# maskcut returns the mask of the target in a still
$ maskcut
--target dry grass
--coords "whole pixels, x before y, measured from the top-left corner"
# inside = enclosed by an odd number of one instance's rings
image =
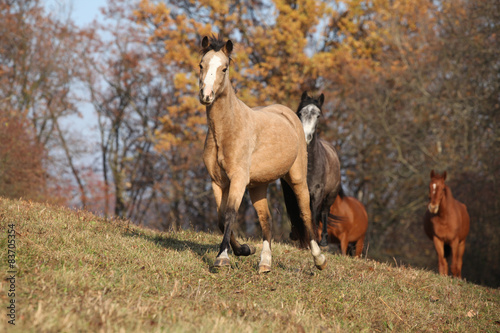
[[[63,332],[84,331],[167,332],[333,332],[356,331],[383,332],[387,331],[404,332],[412,331],[493,332],[500,330],[500,291],[437,275],[431,272],[403,267],[394,267],[371,260],[349,258],[328,254],[329,265],[325,271],[316,271],[309,253],[287,244],[273,243],[273,271],[266,275],[257,275],[258,256],[238,258],[232,256],[232,267],[215,272],[212,267],[221,237],[217,234],[198,233],[191,231],[164,233],[143,229],[121,222],[104,220],[89,213],[22,201],[0,200],[0,256],[5,277],[7,254],[6,229],[14,222],[16,231],[18,275],[16,281],[16,327],[9,325],[5,305],[0,310],[0,331]],[[1,304],[8,304],[7,290],[10,284],[3,278],[1,282]],[[248,241],[258,247],[260,242]]]

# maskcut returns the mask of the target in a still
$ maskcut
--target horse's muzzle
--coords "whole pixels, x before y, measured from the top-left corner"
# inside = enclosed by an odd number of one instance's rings
[[[208,105],[212,104],[215,98],[215,93],[212,89],[207,95],[204,91],[206,89],[200,89],[199,95],[200,103],[204,105]]]
[[[428,206],[428,210],[433,214],[437,214],[439,210],[439,205],[432,205],[431,202]]]

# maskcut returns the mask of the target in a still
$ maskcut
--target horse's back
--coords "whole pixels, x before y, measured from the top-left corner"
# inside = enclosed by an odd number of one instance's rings
[[[266,113],[274,115],[277,115],[280,119],[284,119],[288,121],[288,123],[292,125],[295,130],[302,128],[300,120],[295,113],[289,108],[283,105],[279,104],[275,104],[267,106],[262,107],[262,106],[252,108],[253,111]],[[265,121],[266,116],[262,119]]]

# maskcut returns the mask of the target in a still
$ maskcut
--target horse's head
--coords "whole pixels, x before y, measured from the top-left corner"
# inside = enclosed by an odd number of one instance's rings
[[[199,65],[200,69],[199,84],[200,89],[199,96],[200,102],[205,105],[210,105],[229,82],[228,77],[228,68],[231,60],[230,55],[233,49],[233,45],[230,39],[224,42],[220,36],[218,37],[213,36],[209,37],[205,36],[202,41],[202,51],[201,49],[202,58]]]
[[[429,200],[428,209],[431,213],[436,214],[438,213],[440,204],[442,199],[444,195],[445,189],[446,171],[441,175],[435,173],[433,169],[430,174],[431,181],[429,187]]]
[[[301,97],[301,101],[298,108],[297,114],[301,121],[302,122],[307,144],[309,144],[313,138],[315,132],[317,127],[319,117],[322,113],[321,108],[323,104],[324,100],[324,96],[322,93],[318,98],[308,96],[306,91],[304,91]]]

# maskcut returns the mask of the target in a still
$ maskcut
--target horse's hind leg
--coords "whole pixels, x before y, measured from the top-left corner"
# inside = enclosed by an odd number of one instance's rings
[[[323,228],[319,245],[322,246],[328,246],[328,235],[327,228],[328,216],[330,209],[330,208],[334,203],[338,194],[338,190],[333,192],[332,192],[327,196],[322,204],[321,211],[321,217],[323,225]]]
[[[320,246],[324,247],[328,246],[328,235],[327,228],[328,216],[329,208],[328,211],[324,211],[324,209],[321,213],[322,227],[321,239],[319,243]]]
[[[254,207],[258,215],[259,221],[261,226],[263,238],[263,246],[261,256],[261,260],[259,264],[259,273],[265,273],[271,271],[271,263],[272,259],[271,248],[271,232],[270,213],[267,200],[267,185],[263,185],[249,190],[250,197],[252,201]]]
[[[248,256],[249,255],[255,253],[255,248],[245,244],[241,245],[236,239],[231,229],[231,225],[236,219],[237,211],[241,202],[245,188],[243,187],[242,193],[237,193],[236,201],[233,194],[232,206],[228,206],[230,190],[228,189],[223,189],[212,181],[212,186],[218,210],[218,224],[220,229],[224,235],[222,243],[221,243],[219,252],[213,266],[219,267],[230,265],[229,254],[228,256],[229,244],[230,244],[235,255],[239,256],[244,255]]]

